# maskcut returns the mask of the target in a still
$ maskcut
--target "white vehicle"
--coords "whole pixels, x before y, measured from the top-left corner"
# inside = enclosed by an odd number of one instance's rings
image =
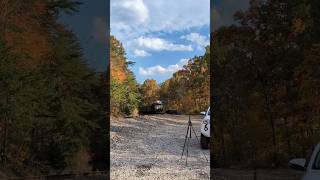
[[[206,112],[202,112],[199,114],[204,115],[204,117],[201,123],[201,135],[200,139],[201,147],[204,149],[208,149],[210,140],[210,106]]]
[[[292,168],[305,171],[305,173],[301,180],[320,180],[320,142],[315,148],[313,152],[309,161],[308,163],[307,160],[303,158],[292,159],[289,163]]]

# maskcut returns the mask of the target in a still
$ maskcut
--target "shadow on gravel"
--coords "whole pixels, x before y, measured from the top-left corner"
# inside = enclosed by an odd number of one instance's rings
[[[145,165],[145,164],[143,165],[139,165],[135,168],[137,168],[136,175],[139,177],[149,175],[148,171],[152,168],[152,165],[150,164]]]

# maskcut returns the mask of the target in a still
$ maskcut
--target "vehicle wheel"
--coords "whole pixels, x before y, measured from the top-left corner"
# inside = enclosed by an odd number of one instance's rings
[[[201,148],[204,149],[208,149],[210,140],[210,138],[206,137],[202,134],[201,135],[200,141],[201,145]]]

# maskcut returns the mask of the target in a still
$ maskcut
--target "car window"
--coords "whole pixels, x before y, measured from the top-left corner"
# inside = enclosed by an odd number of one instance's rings
[[[319,151],[316,156],[313,166],[313,169],[320,170],[320,151]]]

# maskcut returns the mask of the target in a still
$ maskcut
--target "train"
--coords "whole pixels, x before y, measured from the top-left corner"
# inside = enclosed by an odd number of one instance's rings
[[[152,104],[147,106],[143,106],[139,108],[139,113],[142,114],[160,114],[164,113],[164,111],[163,102],[159,100],[157,100],[152,103]]]

